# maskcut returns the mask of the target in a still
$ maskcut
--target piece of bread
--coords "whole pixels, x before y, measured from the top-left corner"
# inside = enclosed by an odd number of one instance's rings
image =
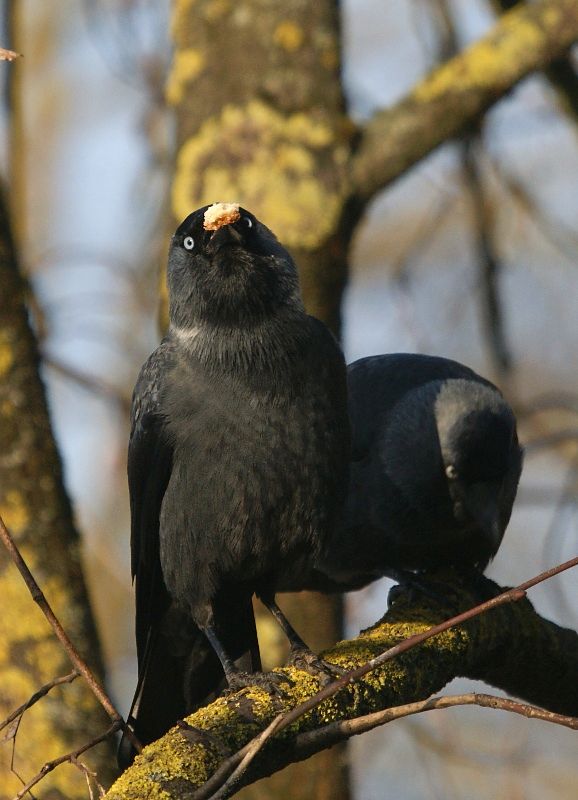
[[[204,230],[215,231],[224,226],[232,223],[236,221],[240,218],[239,203],[214,203],[205,211],[204,218]]]

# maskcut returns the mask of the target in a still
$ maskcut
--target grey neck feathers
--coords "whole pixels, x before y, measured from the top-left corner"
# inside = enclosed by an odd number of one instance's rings
[[[221,325],[217,326],[204,322],[184,328],[171,323],[169,334],[183,355],[199,362],[210,371],[223,369],[234,373],[279,372],[291,364],[299,355],[307,341],[307,316],[299,309],[285,307],[274,315],[260,321],[258,325],[251,327],[240,326],[230,327]]]
[[[484,384],[462,379],[449,379],[444,382],[435,401],[435,415],[438,434],[444,464],[447,466],[453,463],[455,456],[452,445],[454,441],[453,432],[456,425],[468,414],[478,411],[490,411],[497,415],[511,415],[509,408],[497,390]]]

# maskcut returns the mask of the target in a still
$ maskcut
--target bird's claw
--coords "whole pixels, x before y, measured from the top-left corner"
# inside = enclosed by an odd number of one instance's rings
[[[239,671],[228,677],[229,686],[224,694],[231,694],[239,691],[244,688],[257,687],[262,689],[269,694],[282,699],[287,697],[286,691],[281,688],[282,684],[292,685],[293,683],[290,678],[283,674],[273,672],[265,673],[256,672],[250,673]]]
[[[316,677],[320,678],[323,685],[330,683],[344,674],[344,670],[333,664],[322,659],[308,648],[300,647],[292,648],[287,664],[298,669],[303,670]]]

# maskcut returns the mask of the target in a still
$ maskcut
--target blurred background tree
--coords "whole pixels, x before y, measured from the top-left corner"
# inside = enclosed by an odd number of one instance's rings
[[[483,130],[469,131],[466,143],[446,144],[373,200],[381,175],[361,203],[345,204],[346,162],[357,143],[355,129],[406,94],[433,65],[486,32],[494,22],[495,6],[485,0],[416,0],[382,5],[374,0],[283,5],[205,0],[173,3],[175,53],[170,70],[169,1],[123,0],[78,3],[62,0],[58,16],[39,0],[20,0],[19,45],[26,59],[11,68],[17,81],[18,139],[4,138],[13,212],[24,264],[35,293],[34,324],[40,339],[55,428],[64,455],[66,479],[84,535],[84,561],[113,691],[126,708],[134,687],[134,665],[124,456],[127,434],[127,400],[138,368],[156,342],[158,272],[163,263],[167,232],[195,205],[218,200],[240,200],[269,224],[298,257],[308,307],[338,329],[341,317],[348,360],[376,352],[403,350],[443,354],[464,361],[500,383],[523,418],[528,454],[517,509],[491,576],[510,585],[575,552],[578,377],[572,366],[577,343],[578,249],[576,180],[578,161],[571,81],[561,108],[549,75],[530,78],[484,117]],[[386,784],[391,794],[408,799],[428,796],[497,798],[523,796],[573,797],[577,774],[570,733],[476,711],[442,713],[362,737],[348,749],[355,797],[381,797]],[[345,797],[343,762],[323,753],[318,764],[299,765],[309,777],[275,777],[294,788],[293,797]],[[576,627],[575,582],[571,575],[536,592],[538,608],[564,625]],[[351,634],[383,612],[388,583],[380,583],[348,599],[347,629]],[[338,613],[325,602],[322,613],[307,599],[315,631],[328,638],[338,634]],[[365,202],[372,203],[355,231],[349,284],[341,307],[349,239]],[[310,179],[305,195],[318,203],[301,204],[298,188]],[[271,787],[253,787],[254,796],[271,796]],[[220,157],[236,168],[218,171]],[[575,74],[571,55],[565,74]],[[170,192],[174,156],[177,166]]]

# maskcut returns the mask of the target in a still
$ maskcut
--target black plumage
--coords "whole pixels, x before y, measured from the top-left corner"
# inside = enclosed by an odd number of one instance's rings
[[[499,548],[511,514],[522,466],[522,452],[518,442],[515,417],[507,402],[495,386],[464,365],[448,359],[424,355],[396,354],[364,358],[348,366],[348,394],[352,433],[352,458],[347,502],[318,567],[297,585],[284,584],[284,589],[309,588],[330,591],[358,588],[385,574],[401,581],[410,578],[411,571],[425,571],[451,565],[463,570],[484,570]]]
[[[296,575],[319,554],[332,528],[346,488],[349,441],[344,362],[337,343],[322,323],[304,313],[295,264],[273,234],[248,211],[232,208],[207,231],[206,206],[191,214],[178,228],[171,242],[168,265],[170,329],[143,367],[134,391],[128,465],[132,523],[132,570],[136,585],[136,631],[139,679],[130,722],[143,744],[157,737],[219,687],[224,671],[231,684],[238,668],[250,671],[260,668],[252,605],[253,592],[272,603],[279,574]],[[121,747],[120,760],[124,763],[132,757],[127,741]]]

